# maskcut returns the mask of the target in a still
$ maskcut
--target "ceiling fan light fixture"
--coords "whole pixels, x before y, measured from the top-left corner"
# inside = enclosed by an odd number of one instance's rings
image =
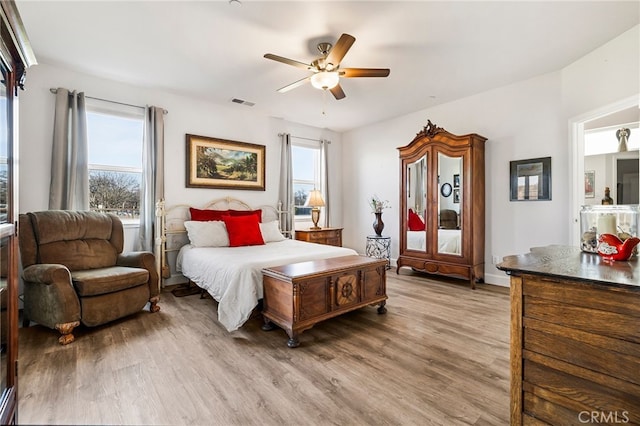
[[[334,88],[339,82],[339,75],[337,71],[321,71],[311,76],[310,80],[312,85],[317,89],[326,90]]]

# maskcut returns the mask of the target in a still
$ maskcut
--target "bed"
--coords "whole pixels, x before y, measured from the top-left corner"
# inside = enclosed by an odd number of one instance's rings
[[[438,229],[438,252],[443,253],[460,255],[461,253],[460,238],[461,230],[455,229]],[[414,250],[426,250],[426,231],[407,231],[407,248]]]
[[[212,296],[218,303],[218,321],[230,332],[238,329],[247,321],[263,296],[262,269],[297,262],[358,254],[352,249],[311,243],[289,239],[279,232],[279,223],[285,213],[271,206],[261,206],[253,208],[238,199],[225,198],[212,201],[201,207],[182,205],[165,208],[163,201],[158,204],[157,212],[160,234],[156,239],[158,245],[157,249],[163,285],[169,285],[189,280]],[[213,221],[193,221],[191,215],[208,211],[235,211],[239,215],[250,217],[249,212],[261,212],[260,230],[264,244],[229,246],[233,241],[233,222]],[[229,242],[225,241],[221,229],[227,229]]]

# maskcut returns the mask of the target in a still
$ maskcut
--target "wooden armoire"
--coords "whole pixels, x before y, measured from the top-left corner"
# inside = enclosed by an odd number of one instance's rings
[[[18,91],[24,88],[25,70],[36,62],[14,1],[3,0],[0,4],[0,69],[2,73],[0,103],[0,192],[0,298],[1,302],[0,323],[0,424],[15,424],[17,417],[17,378],[18,330],[18,255],[17,232],[18,206],[18,163],[17,159],[18,147]]]
[[[457,136],[435,125],[430,120],[408,145],[399,148],[400,162],[400,248],[397,263],[397,273],[403,267],[410,267],[417,271],[460,278],[468,280],[472,289],[476,283],[484,281],[485,209],[485,137],[475,134]]]

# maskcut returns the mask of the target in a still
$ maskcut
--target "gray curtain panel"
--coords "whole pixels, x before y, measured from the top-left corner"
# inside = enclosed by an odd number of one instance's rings
[[[329,146],[331,142],[323,139],[321,142],[321,184],[323,193],[323,197],[325,202],[324,211],[324,227],[330,227],[330,214],[329,179],[329,172],[328,174],[329,163],[328,156]]]
[[[55,110],[51,164],[51,174],[49,204],[49,209],[74,210],[89,210],[88,144],[85,99],[84,93],[72,92],[63,88],[58,88],[56,92]]]
[[[140,218],[139,237],[135,249],[141,251],[153,251],[154,245],[154,234],[156,203],[164,197],[164,109],[153,106],[146,106],[145,111],[143,142],[143,173],[141,185]]]
[[[291,137],[289,133],[280,134],[281,140],[281,168],[279,190],[279,201],[281,204],[281,210],[287,213],[280,216],[280,227],[281,231],[284,235],[292,238],[294,230],[294,198],[293,183],[292,160],[292,152]]]

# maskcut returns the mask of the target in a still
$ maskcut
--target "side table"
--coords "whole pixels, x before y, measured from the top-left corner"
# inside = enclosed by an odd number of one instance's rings
[[[371,235],[366,237],[367,238],[366,245],[366,256],[387,260],[387,264],[386,268],[389,269],[391,268],[390,261],[390,255],[391,237],[384,236]]]

